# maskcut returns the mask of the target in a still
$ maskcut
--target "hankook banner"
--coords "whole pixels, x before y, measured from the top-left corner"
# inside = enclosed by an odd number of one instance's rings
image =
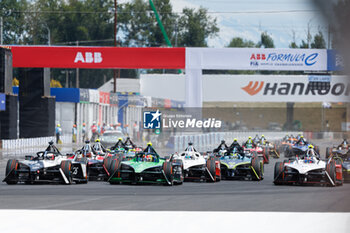
[[[327,89],[321,90],[314,90],[309,83],[309,76],[305,75],[301,76],[293,75],[289,76],[273,75],[265,75],[261,76],[255,75],[249,76],[251,75],[205,75],[203,78],[204,101],[210,102],[215,101],[240,102],[350,102],[350,78],[343,76],[330,76],[330,84]]]

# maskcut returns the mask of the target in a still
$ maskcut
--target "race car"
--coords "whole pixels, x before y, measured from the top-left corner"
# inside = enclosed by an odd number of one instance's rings
[[[221,180],[220,162],[219,159],[212,156],[207,159],[197,151],[194,147],[192,143],[189,143],[187,148],[182,152],[173,154],[170,160],[174,159],[182,161],[183,165],[184,175],[185,181],[201,180],[205,180],[211,182],[216,182]]]
[[[329,158],[331,154],[333,154],[337,155],[341,157],[345,157],[348,154],[350,154],[350,147],[348,143],[343,143],[347,141],[344,138],[344,140],[341,144],[337,146],[333,146],[333,148],[327,147],[326,150],[326,158]]]
[[[253,145],[247,144],[242,146],[245,152],[249,154],[253,154],[255,152],[258,157],[260,157],[260,158],[263,162],[267,164],[269,163],[270,155],[268,152],[267,148],[264,148],[259,144],[254,147]]]
[[[69,159],[66,155],[62,155],[59,151],[48,151],[46,150],[37,152],[36,155],[26,155],[25,160],[9,159],[6,166],[5,179],[2,181],[8,184],[16,184],[19,182],[24,182],[25,184],[42,183],[54,182],[57,183],[70,184],[74,181],[76,183],[88,183],[87,170],[87,160],[78,160],[76,157]]]
[[[284,154],[286,158],[287,157],[291,157],[293,155],[289,154],[290,149],[289,151],[289,149],[296,143],[297,139],[291,136],[287,139],[283,140],[282,141],[278,146],[278,150],[279,152]]]
[[[285,160],[284,162],[276,162],[274,170],[274,185],[293,184],[324,184],[334,186],[343,184],[342,171],[341,165],[331,158],[326,161],[322,161],[320,157],[312,145],[309,145],[307,150],[304,155],[298,156],[294,159]]]
[[[307,142],[306,143],[300,144],[295,143],[295,144],[289,146],[286,150],[284,155],[286,156],[284,157],[304,156],[306,152],[311,144]],[[314,150],[316,151],[318,156],[319,156],[319,148],[318,146],[314,146]]]
[[[280,154],[279,147],[275,144],[266,140],[258,144],[258,146],[262,147],[263,149],[263,154],[265,154],[267,158],[268,160],[270,156],[273,156],[275,158],[279,158],[280,156]],[[270,161],[266,162],[269,163],[269,162]]]
[[[330,158],[335,160],[336,164],[340,164],[342,168],[343,176],[343,181],[346,182],[350,182],[350,149],[346,150],[347,149],[335,148],[341,150],[334,150],[327,158],[327,154],[326,153],[326,158],[329,159],[331,159]]]
[[[184,179],[183,172],[183,164],[178,160],[174,160],[168,161],[164,158],[161,158],[154,150],[150,151],[145,150],[145,151],[136,154],[134,158],[127,161],[123,161],[119,158],[113,159],[111,166],[111,174],[108,180],[109,184],[114,184],[127,183],[134,184],[163,184],[171,186],[174,184],[182,184]]]
[[[263,179],[264,168],[264,164],[255,151],[251,152],[246,151],[245,153],[239,153],[234,148],[233,153],[227,154],[226,150],[218,152],[215,157],[220,157],[221,173],[222,179],[245,179],[259,181]]]
[[[86,161],[87,165],[88,180],[93,181],[107,180],[109,174],[107,170],[104,165],[104,158],[111,156],[113,155],[108,152],[101,149],[102,150],[94,150],[100,148],[99,145],[95,145],[101,143],[97,140],[95,144],[93,145],[90,144],[90,141],[87,140],[82,148],[74,152],[70,158],[69,156],[69,159],[73,159],[73,158],[77,161]]]

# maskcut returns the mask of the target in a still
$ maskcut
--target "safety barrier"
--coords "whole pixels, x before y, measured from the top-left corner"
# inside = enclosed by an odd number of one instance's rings
[[[12,139],[6,140],[2,140],[2,149],[6,150],[13,149],[17,149],[29,147],[39,146],[43,146],[47,145],[49,141],[56,141],[56,137],[52,136],[53,137],[48,137],[30,138]],[[70,135],[64,135],[66,136],[61,136],[60,139],[64,145],[65,142],[66,143],[71,143],[72,139],[72,136]]]
[[[176,152],[182,151],[186,148],[189,142],[192,142],[197,150],[202,152],[211,151],[220,144],[221,140],[225,140],[227,144],[231,144],[235,137],[240,143],[247,140],[249,136],[255,137],[257,133],[260,137],[262,134],[270,141],[282,139],[286,134],[290,135],[291,134],[296,135],[300,132],[268,132],[264,131],[260,132],[254,131],[244,131],[240,132],[236,131],[234,132],[217,132],[197,134],[188,134],[184,135],[174,136],[174,148]]]

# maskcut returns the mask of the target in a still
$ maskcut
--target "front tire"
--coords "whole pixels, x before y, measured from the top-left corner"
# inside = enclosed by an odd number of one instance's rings
[[[284,167],[284,163],[282,162],[277,162],[275,163],[274,172],[274,184],[277,185],[281,185],[283,181],[283,175]]]
[[[17,184],[18,182],[18,175],[16,171],[17,171],[18,167],[18,160],[13,159],[9,159],[6,166],[6,170],[5,174],[7,178],[6,183],[9,185]]]

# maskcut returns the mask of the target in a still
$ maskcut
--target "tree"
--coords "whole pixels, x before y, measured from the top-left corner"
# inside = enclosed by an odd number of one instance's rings
[[[4,44],[19,44],[23,42],[22,37],[24,30],[25,20],[23,12],[27,7],[27,0],[20,0],[16,1],[12,0],[0,0],[0,16],[3,20],[3,36]]]
[[[245,48],[250,47],[248,48],[256,47],[255,43],[254,42],[250,40],[246,40],[240,37],[234,37],[231,41],[227,47],[234,47]]]
[[[262,33],[261,34],[261,40],[257,45],[257,47],[271,48],[275,48],[273,40],[271,36],[270,37],[266,31]]]
[[[213,18],[207,15],[207,9],[201,7],[197,10],[188,8],[183,8],[182,15],[179,19],[179,30],[180,45],[188,47],[207,47],[207,39],[210,38],[215,37],[219,31],[219,28],[217,27],[216,18]]]
[[[298,48],[297,44],[295,42],[291,42],[289,46],[289,48]]]
[[[302,41],[302,42],[300,46],[298,47],[305,49],[305,48],[309,48],[309,44],[303,40]]]
[[[326,44],[322,33],[319,29],[319,31],[314,37],[314,39],[312,43],[311,44],[311,48],[319,49],[323,49],[326,48]]]

